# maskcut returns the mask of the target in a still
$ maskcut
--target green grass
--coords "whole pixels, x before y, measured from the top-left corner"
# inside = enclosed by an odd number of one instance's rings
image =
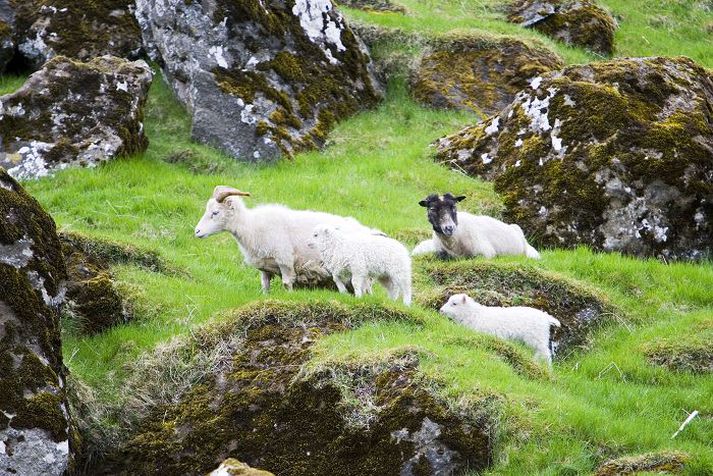
[[[412,244],[429,233],[424,213],[416,201],[437,190],[468,194],[464,209],[497,216],[502,206],[490,185],[434,165],[428,143],[477,119],[465,113],[433,111],[419,107],[409,97],[402,80],[392,81],[384,104],[338,125],[324,151],[298,154],[294,160],[266,166],[240,164],[207,147],[190,143],[190,119],[158,77],[151,90],[145,126],[152,144],[144,155],[115,161],[95,169],[66,170],[53,177],[24,184],[55,218],[61,229],[80,232],[92,237],[133,244],[157,252],[180,273],[156,273],[130,264],[113,267],[121,286],[136,304],[136,320],[95,337],[79,337],[66,330],[63,343],[65,362],[74,374],[99,392],[100,399],[113,400],[138,355],[226,314],[231,309],[262,298],[257,271],[244,265],[232,237],[222,234],[202,241],[193,238],[193,229],[215,184],[231,185],[254,193],[248,203],[280,202],[296,208],[313,208],[352,216]],[[459,328],[432,311],[419,311],[426,321],[422,328],[396,323],[372,323],[348,333],[331,336],[317,344],[315,363],[389,354],[407,347],[421,352],[423,372],[445,384],[445,391],[455,397],[488,394],[503,395],[505,405],[493,474],[586,474],[608,456],[672,449],[686,451],[694,457],[688,474],[713,474],[713,376],[676,373],[646,361],[646,344],[661,339],[669,342],[699,325],[710,327],[713,317],[713,264],[667,264],[580,249],[545,251],[536,266],[591,285],[623,310],[623,316],[595,332],[591,351],[574,353],[543,377],[516,371],[483,344],[487,339]],[[713,67],[711,37],[705,29],[713,17],[703,1],[657,1],[602,0],[622,21],[617,38],[617,55],[685,54]],[[409,9],[409,16],[348,11],[349,17],[417,32],[446,33],[451,30],[516,35],[529,41],[536,38],[560,53],[569,63],[595,60],[590,54],[558,44],[504,22],[495,0],[434,1],[396,0]],[[331,299],[352,303],[354,298],[325,291],[284,292],[276,283],[271,297],[286,300]],[[702,414],[673,442],[671,435],[692,409]],[[25,78],[0,78],[0,94],[15,90]],[[181,157],[188,157],[188,164],[167,163]],[[383,301],[383,291],[368,300]],[[506,258],[520,264],[524,259]]]

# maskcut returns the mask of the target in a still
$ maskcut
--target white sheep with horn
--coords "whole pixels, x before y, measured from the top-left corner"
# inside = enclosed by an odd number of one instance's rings
[[[247,264],[260,270],[262,288],[263,292],[269,292],[271,276],[279,274],[285,287],[291,291],[299,276],[308,280],[328,279],[332,275],[322,266],[318,250],[310,249],[307,244],[314,228],[320,224],[330,224],[367,233],[381,233],[363,225],[351,217],[344,217],[322,212],[302,210],[294,210],[281,205],[268,204],[247,208],[241,197],[250,197],[250,192],[244,192],[228,186],[217,186],[207,203],[205,213],[195,228],[195,237],[202,238],[224,231],[230,232],[235,238]]]

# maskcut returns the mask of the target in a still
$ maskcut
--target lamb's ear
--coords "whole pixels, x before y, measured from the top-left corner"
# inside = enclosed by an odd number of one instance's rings
[[[418,204],[422,207],[424,207],[428,208],[430,203],[429,199],[425,199],[418,202]]]
[[[467,198],[463,195],[455,197],[454,196],[454,200],[457,202],[460,202]]]

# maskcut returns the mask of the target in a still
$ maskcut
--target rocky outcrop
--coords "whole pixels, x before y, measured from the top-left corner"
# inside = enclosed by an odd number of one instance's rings
[[[274,474],[269,472],[253,468],[246,464],[239,461],[239,460],[232,458],[228,458],[216,469],[207,476],[274,476]]]
[[[87,253],[81,238],[77,239],[72,235],[65,234],[60,237],[68,275],[66,298],[67,305],[64,310],[63,319],[72,319],[72,329],[79,334],[90,335],[100,333],[116,325],[128,322],[131,317],[130,306],[124,299],[115,284],[108,263],[95,254]]]
[[[152,72],[144,61],[131,62],[114,57],[103,56],[84,63],[61,57],[52,58],[40,71],[33,74],[17,92],[0,97],[0,137],[2,144],[0,163],[13,176],[20,179],[42,177],[54,170],[74,165],[93,166],[116,157],[144,151],[148,144],[143,128],[143,108],[152,78]]]
[[[0,4],[6,4],[12,12],[14,19],[14,35],[18,51],[24,61],[33,69],[39,69],[47,60],[60,55],[84,61],[100,56],[107,55],[136,59],[141,51],[141,34],[133,12],[134,0],[103,0],[84,2],[73,0],[1,0]]]
[[[611,55],[614,50],[614,35],[618,25],[615,19],[605,10],[592,1],[588,0],[516,0],[508,6],[508,20],[526,27],[534,29],[550,37],[564,42],[569,45],[582,47],[603,55]]]
[[[363,108],[375,105],[381,94],[370,70],[370,62],[367,52],[329,0],[288,0],[284,2],[256,2],[160,0],[138,0],[136,14],[142,28],[144,40],[152,57],[161,63],[170,84],[180,100],[188,106],[193,118],[192,135],[196,140],[216,147],[241,161],[263,161],[322,145],[328,132],[336,122]]]
[[[552,341],[557,357],[565,356],[577,348],[586,349],[590,346],[590,334],[609,317],[618,314],[618,310],[602,296],[593,290],[578,283],[567,280],[559,276],[533,267],[504,263],[461,261],[450,262],[426,261],[419,267],[433,285],[432,291],[419,295],[418,300],[425,307],[439,309],[453,294],[466,293],[481,304],[491,306],[530,306],[547,312],[561,322],[561,327],[553,328]]]
[[[437,160],[472,175],[494,180],[495,188],[504,198],[506,219],[519,224],[542,246],[573,246],[585,244],[599,250],[616,251],[641,256],[657,256],[669,259],[702,259],[713,251],[713,136],[713,81],[709,72],[686,58],[643,58],[619,60],[572,67],[537,78],[502,112],[483,123],[438,141]]]
[[[235,457],[249,464],[281,475],[454,474],[468,468],[477,470],[489,464],[491,458],[493,417],[498,407],[493,397],[467,403],[446,400],[433,383],[418,372],[418,355],[409,352],[361,363],[324,362],[306,366],[311,357],[311,347],[322,335],[349,330],[367,320],[400,320],[420,325],[421,320],[395,308],[361,304],[349,307],[337,302],[264,302],[247,306],[215,328],[207,328],[139,362],[128,395],[139,396],[146,412],[123,445],[94,469],[95,474],[152,474],[157,465],[170,474],[198,474],[208,472],[227,457]],[[160,375],[177,375],[187,383],[172,381],[167,389]],[[128,403],[123,413],[133,413],[135,406]],[[193,371],[198,361],[205,370]],[[146,407],[145,402],[164,402]]]
[[[411,75],[411,87],[414,97],[423,104],[437,108],[468,109],[485,116],[497,113],[509,104],[515,97],[516,93],[528,86],[530,80],[544,73],[565,66],[560,58],[554,53],[542,46],[531,46],[519,40],[508,38],[474,37],[435,40],[421,58]]]
[[[70,443],[71,433],[64,385],[65,371],[62,361],[58,308],[63,299],[62,281],[66,272],[54,221],[42,209],[5,171],[0,168],[0,385],[0,473],[24,475],[62,475],[70,466],[73,447]]]

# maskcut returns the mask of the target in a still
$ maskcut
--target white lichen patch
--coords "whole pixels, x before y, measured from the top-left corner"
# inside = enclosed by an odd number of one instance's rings
[[[341,37],[341,33],[345,27],[342,18],[338,13],[334,12],[332,16],[336,16],[336,20],[326,13],[333,11],[333,6],[330,0],[296,0],[291,12],[299,18],[300,24],[310,40],[314,43],[321,45],[328,60],[333,64],[338,62],[333,56],[331,52],[326,46],[331,45],[335,47],[338,51],[346,51],[346,48],[342,42]]]
[[[229,66],[228,62],[225,57],[224,52],[224,48],[218,45],[214,45],[209,48],[209,54],[212,55],[216,62],[219,67],[227,69]]]
[[[540,133],[549,131],[552,127],[549,121],[548,114],[548,109],[550,105],[550,102],[557,92],[557,88],[548,88],[548,94],[545,98],[540,99],[536,96],[532,97],[528,96],[521,104],[522,109],[526,115],[530,118],[530,128],[533,132]]]
[[[533,78],[529,81],[531,88],[535,90],[538,89],[542,81],[542,77],[538,77],[540,76]]]
[[[483,153],[481,156],[482,163],[486,165],[491,163],[493,160],[494,159],[487,154],[488,153]]]
[[[491,136],[497,133],[499,129],[499,123],[500,119],[499,117],[495,117],[490,124],[484,130],[487,136]]]

